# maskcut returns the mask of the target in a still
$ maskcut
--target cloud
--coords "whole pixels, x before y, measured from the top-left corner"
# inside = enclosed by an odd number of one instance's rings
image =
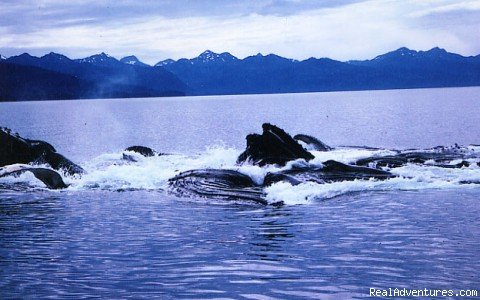
[[[479,1],[467,1],[459,2],[447,0],[363,1],[260,0],[239,2],[218,0],[206,1],[147,1],[143,6],[134,1],[123,1],[117,5],[110,1],[94,1],[80,5],[80,1],[43,0],[37,7],[31,7],[22,13],[28,3],[24,1],[0,4],[0,53],[10,55],[25,51],[40,54],[52,51],[64,53],[72,57],[81,57],[104,51],[118,57],[134,53],[145,61],[151,63],[167,58],[194,57],[206,49],[219,52],[228,51],[240,57],[258,53],[276,53],[283,56],[300,59],[311,57],[329,57],[342,60],[371,58],[378,54],[404,46],[423,50],[438,46],[467,55],[479,54],[480,46],[475,37],[479,36],[478,21],[480,17]],[[26,17],[32,20],[24,26]],[[17,12],[17,19],[10,15]]]
[[[412,15],[419,17],[431,15],[435,14],[439,14],[452,12],[471,11],[480,11],[480,1],[464,1],[451,3],[449,0],[450,3],[443,3],[436,6],[431,6],[427,8],[413,13]],[[435,1],[438,3],[439,1]]]

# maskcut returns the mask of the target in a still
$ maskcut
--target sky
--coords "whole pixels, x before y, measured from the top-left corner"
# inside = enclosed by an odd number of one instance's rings
[[[0,0],[0,54],[8,57],[26,52],[39,56],[53,51],[64,54],[72,58],[80,58],[103,52],[118,58],[129,55],[135,55],[142,61],[152,64],[168,58],[193,58],[208,49],[218,53],[229,52],[240,58],[259,53],[267,54],[272,53],[299,60],[311,57],[327,57],[343,61],[351,59],[368,59],[404,46],[416,50],[427,50],[436,46],[467,56],[480,54],[480,0],[453,1],[449,0],[342,0],[335,1],[319,0],[249,0],[242,1],[224,0],[162,0],[158,1],[62,0]]]

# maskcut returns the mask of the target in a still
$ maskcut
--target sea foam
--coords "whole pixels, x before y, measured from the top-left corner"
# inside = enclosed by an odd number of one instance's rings
[[[83,165],[87,173],[79,177],[73,177],[62,174],[64,181],[69,185],[68,190],[75,191],[96,189],[116,191],[121,190],[165,190],[168,186],[168,180],[182,172],[195,169],[222,169],[235,170],[248,176],[258,185],[262,185],[267,174],[275,172],[287,170],[297,165],[309,164],[321,167],[323,161],[334,160],[348,164],[367,157],[392,155],[396,153],[390,150],[354,148],[343,147],[327,152],[312,151],[315,158],[308,163],[302,159],[289,162],[284,166],[270,165],[261,167],[246,163],[239,165],[235,161],[242,150],[218,146],[213,146],[196,155],[173,154],[150,157],[145,157],[132,152],[127,153],[137,162],[131,162],[123,159],[124,152],[106,153],[87,161]],[[265,188],[266,200],[270,202],[283,201],[287,204],[306,204],[319,199],[327,199],[351,192],[405,190],[436,189],[467,187],[479,187],[476,183],[480,183],[480,169],[477,165],[478,159],[468,159],[471,167],[453,168],[444,168],[426,164],[422,165],[410,164],[388,170],[398,177],[382,181],[376,180],[355,180],[320,184],[312,182],[307,182],[294,186],[286,182],[279,182]],[[17,177],[9,176],[0,179],[0,183],[12,183],[25,182],[36,188],[46,188],[32,173],[27,172]],[[26,165],[12,165],[10,169],[24,168]],[[470,151],[480,151],[479,147],[473,147]],[[449,164],[454,164],[459,162],[453,161]]]

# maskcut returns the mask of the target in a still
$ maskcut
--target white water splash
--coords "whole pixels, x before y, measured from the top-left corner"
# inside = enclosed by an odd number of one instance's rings
[[[118,191],[127,189],[136,190],[165,190],[168,186],[168,180],[181,172],[196,169],[224,169],[235,170],[248,176],[258,185],[262,185],[265,177],[270,172],[276,172],[290,169],[296,165],[307,164],[304,160],[291,161],[283,167],[272,165],[261,167],[248,164],[237,165],[236,160],[241,150],[216,146],[208,148],[198,155],[188,156],[176,154],[151,157],[145,157],[132,152],[127,153],[137,161],[132,163],[121,158],[124,152],[112,153],[107,153],[94,158],[83,165],[87,173],[81,176],[73,177],[62,175],[70,190],[75,191],[94,189]],[[315,199],[326,199],[353,192],[372,191],[409,190],[480,187],[476,184],[463,184],[467,182],[480,182],[480,167],[476,166],[477,159],[467,159],[472,163],[470,167],[456,168],[442,168],[427,164],[423,165],[408,164],[402,167],[390,169],[392,173],[398,177],[382,181],[374,180],[359,180],[338,182],[322,184],[307,182],[294,186],[285,182],[279,182],[265,188],[266,198],[269,202],[283,201],[287,204],[303,204],[308,203]],[[396,153],[389,150],[375,150],[343,147],[329,152],[313,151],[315,158],[308,163],[319,166],[326,160],[334,160],[345,163],[352,163],[360,159],[375,156],[384,156]],[[29,171],[17,177],[9,176],[0,179],[0,183],[12,183],[25,182],[34,187],[45,188],[44,184],[33,176]],[[29,165],[11,165],[9,170],[3,168],[5,172],[24,167]],[[480,151],[478,147],[469,149],[473,151]],[[458,163],[454,161],[449,164]]]

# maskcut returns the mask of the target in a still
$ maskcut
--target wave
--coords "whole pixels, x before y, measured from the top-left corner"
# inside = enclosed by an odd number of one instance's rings
[[[271,173],[288,170],[300,165],[321,166],[324,161],[333,160],[348,164],[352,164],[361,159],[372,157],[384,157],[400,153],[396,150],[363,148],[359,147],[342,147],[327,152],[311,151],[315,158],[307,163],[301,159],[288,162],[284,167],[269,165],[262,167],[247,163],[238,166],[237,159],[242,150],[217,146],[211,146],[201,153],[189,156],[180,154],[176,154],[146,157],[133,152],[127,152],[135,161],[128,161],[123,159],[124,151],[120,152],[103,154],[83,164],[84,168],[87,172],[81,176],[73,176],[62,173],[62,177],[69,186],[65,191],[104,190],[113,191],[136,190],[154,190],[168,192],[169,180],[182,172],[195,169],[213,169],[234,170],[250,177],[256,185],[262,185],[266,175]],[[265,200],[271,203],[282,201],[286,204],[308,204],[315,200],[327,199],[341,195],[355,192],[416,190],[429,189],[444,189],[474,187],[480,187],[480,146],[469,146],[464,149],[473,155],[464,160],[469,162],[469,166],[457,168],[440,167],[427,162],[422,165],[411,163],[395,168],[386,168],[397,177],[381,181],[373,179],[333,182],[329,183],[305,182],[296,185],[286,182],[277,182],[263,189]],[[0,184],[9,185],[27,183],[32,189],[42,189],[46,186],[28,171],[17,177],[9,176],[0,178]],[[460,161],[453,160],[446,163],[452,166],[456,165]]]

